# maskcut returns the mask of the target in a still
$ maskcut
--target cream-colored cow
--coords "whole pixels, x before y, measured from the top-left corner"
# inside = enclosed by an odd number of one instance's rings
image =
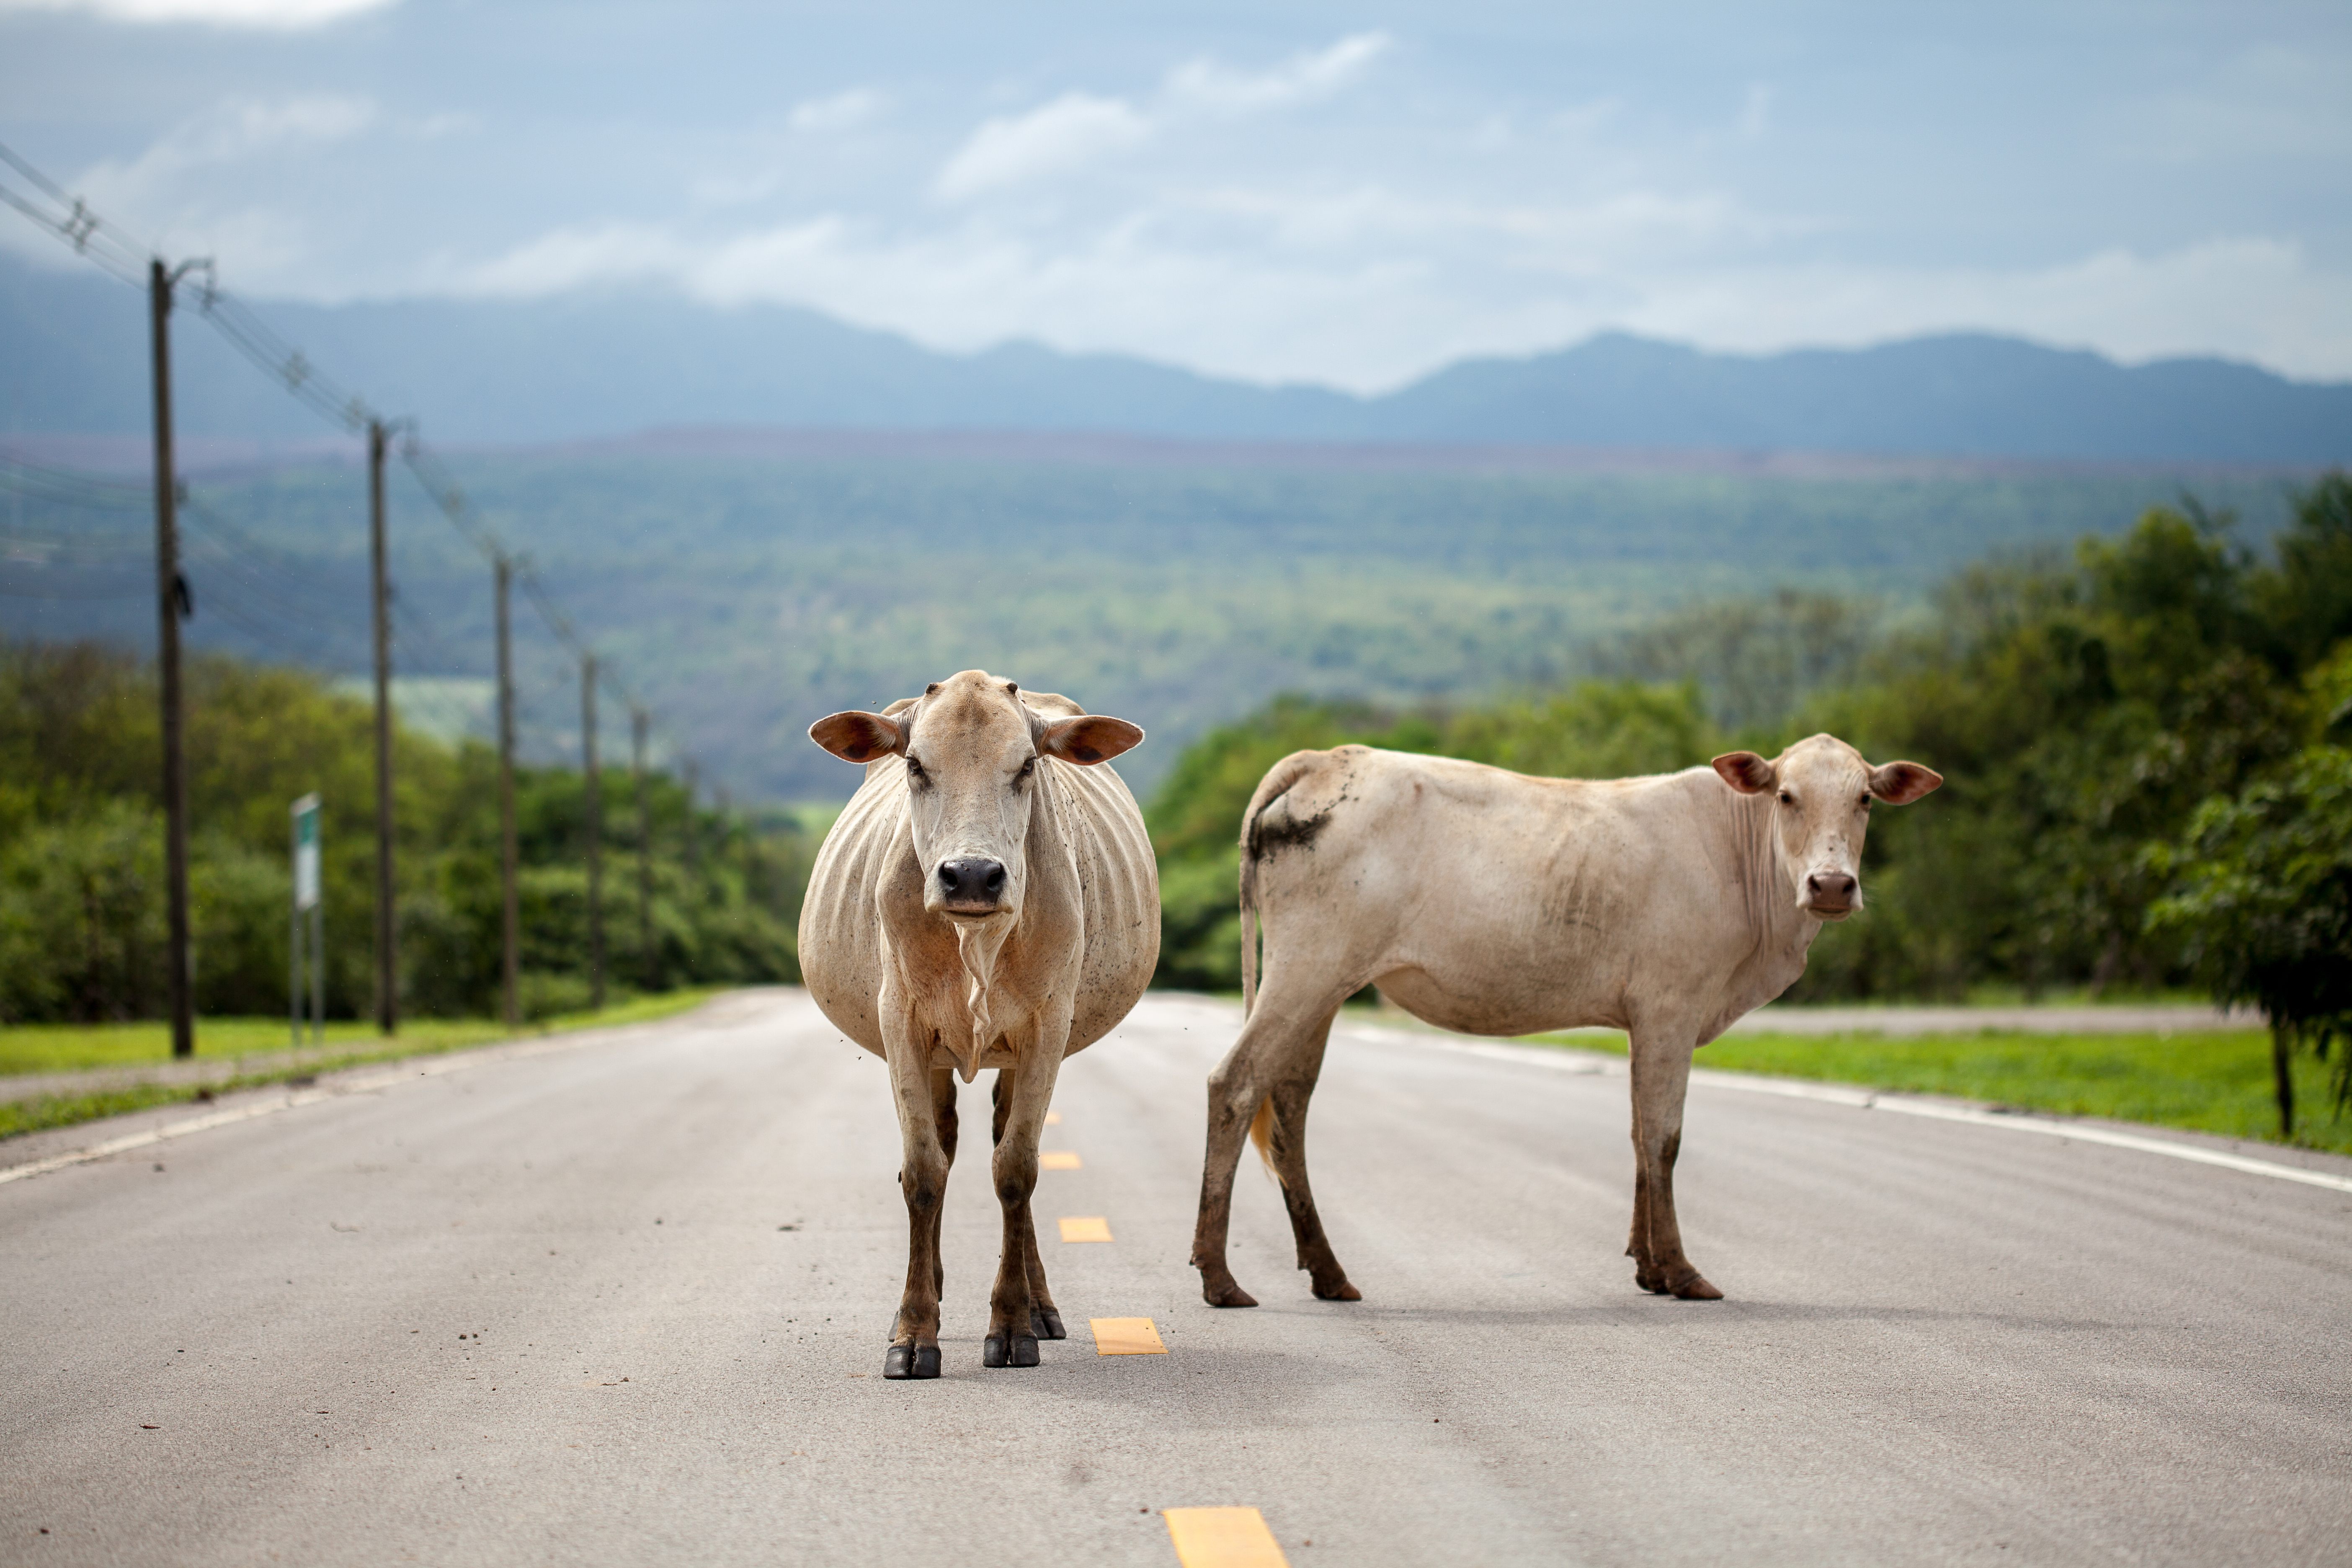
[[[1453,1030],[1505,1037],[1593,1025],[1629,1031],[1636,1178],[1630,1254],[1642,1289],[1692,1300],[1721,1297],[1683,1254],[1671,1186],[1693,1050],[1797,980],[1823,920],[1841,920],[1863,907],[1857,872],[1872,799],[1905,805],[1939,786],[1940,775],[1908,761],[1873,767],[1844,742],[1817,734],[1769,761],[1744,752],[1675,774],[1603,782],[1533,778],[1472,763],[1349,746],[1291,754],[1265,775],[1243,819],[1240,882],[1245,1023],[1234,1047],[1209,1079],[1207,1153],[1192,1259],[1212,1305],[1255,1306],[1227,1268],[1226,1241],[1234,1178],[1245,1130],[1255,1136],[1283,1186],[1301,1267],[1318,1298],[1359,1300],[1324,1235],[1308,1186],[1304,1142],[1307,1112],[1337,1008],[1368,984],[1418,1017]],[[1265,982],[1257,984],[1257,923],[1265,926]]]
[[[956,1144],[955,1078],[995,1068],[992,1177],[1004,1221],[982,1365],[1036,1366],[1039,1337],[1066,1337],[1043,1270],[1029,1207],[1038,1172],[1037,1142],[1061,1061],[1114,1028],[1143,992],[1156,966],[1160,930],[1155,862],[1135,799],[1107,762],[1144,739],[1137,726],[970,669],[877,713],[838,712],[812,726],[811,737],[835,755],[866,765],[866,778],[825,840],[814,868],[799,929],[799,960],[812,996],[839,1029],[887,1061],[903,1142],[902,1188],[911,1226],[908,1275],[884,1367],[886,1378],[931,1378],[940,1375],[940,1209]]]

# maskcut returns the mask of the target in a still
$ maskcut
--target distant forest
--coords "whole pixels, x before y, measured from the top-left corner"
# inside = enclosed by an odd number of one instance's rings
[[[2069,551],[1981,559],[1947,574],[1912,614],[1817,592],[1781,591],[1693,604],[1610,639],[1592,654],[1608,669],[1486,700],[1362,700],[1288,694],[1198,736],[1145,796],[1164,892],[1160,984],[1230,991],[1238,984],[1234,842],[1243,805],[1265,767],[1292,750],[1355,741],[1561,776],[1613,776],[1691,766],[1734,746],[1771,753],[1816,729],[1839,733],[1879,762],[1905,756],[1941,770],[1948,785],[1917,805],[1878,814],[1865,861],[1866,914],[1822,935],[1799,999],[1954,997],[1984,986],[2148,991],[2201,983],[2225,988],[2215,931],[2267,900],[2305,952],[2352,952],[2352,479],[2335,475],[2294,495],[2287,526],[2260,552],[2242,524],[2197,502],[2148,509],[2121,531],[2086,534]],[[105,647],[16,643],[0,651],[0,1020],[152,1016],[161,1004],[161,832],[154,795],[156,718],[151,670]],[[197,663],[191,699],[199,1004],[212,1011],[271,1012],[284,1005],[287,801],[313,789],[326,796],[332,1010],[364,1008],[368,947],[368,710],[320,677],[210,657]],[[648,781],[653,896],[641,936],[634,887],[635,796],[625,771],[605,775],[610,926],[616,980],[637,987],[795,977],[793,931],[814,844],[790,816],[695,809],[673,775]],[[499,954],[490,753],[409,733],[401,741],[403,982],[414,1011],[488,1012]],[[551,765],[522,779],[527,992],[538,1012],[578,1005],[584,993],[583,791],[578,772]]]
[[[882,704],[975,665],[1142,723],[1150,737],[1122,766],[1148,794],[1193,739],[1284,692],[1404,707],[1493,701],[1586,677],[1680,678],[1678,627],[1717,625],[1717,601],[1837,600],[1802,657],[1767,674],[1742,657],[1702,669],[1720,720],[1742,723],[1836,673],[1856,645],[1927,616],[1932,585],[1969,561],[2066,549],[2193,490],[2258,552],[2286,518],[2291,476],[1870,465],[1842,473],[1583,472],[1501,468],[875,456],[775,458],[544,451],[455,456],[467,492],[507,540],[529,552],[586,636],[655,712],[658,761],[700,768],[740,800],[838,802],[856,775],[805,742],[805,725],[827,710]],[[195,475],[184,517],[197,647],[357,677],[368,661],[362,476],[341,463]],[[14,636],[152,646],[151,504],[142,484],[51,481],[48,468],[0,463],[0,611]],[[398,471],[392,478],[396,662],[409,720],[426,731],[480,734],[491,658],[488,571]],[[565,655],[526,614],[519,645],[526,753],[548,763],[579,755],[573,675]]]

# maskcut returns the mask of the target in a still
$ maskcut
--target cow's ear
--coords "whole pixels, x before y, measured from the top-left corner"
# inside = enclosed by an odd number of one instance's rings
[[[1773,789],[1777,782],[1777,772],[1769,762],[1750,752],[1736,752],[1714,757],[1711,764],[1715,772],[1734,790],[1744,795],[1760,794]]]
[[[1906,761],[1896,761],[1873,769],[1869,783],[1872,795],[1892,805],[1906,805],[1923,797],[1941,786],[1944,781],[1940,774],[1920,764]]]
[[[812,740],[836,757],[856,763],[866,763],[882,756],[903,752],[906,737],[897,722],[872,713],[851,710],[829,715],[811,726],[809,733]]]
[[[1037,740],[1038,753],[1085,765],[1105,762],[1131,749],[1146,737],[1142,729],[1128,721],[1108,716],[1083,715],[1044,725]]]

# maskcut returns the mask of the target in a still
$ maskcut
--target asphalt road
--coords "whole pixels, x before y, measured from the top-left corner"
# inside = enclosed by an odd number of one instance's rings
[[[1690,1255],[1730,1299],[1703,1305],[1640,1295],[1622,1256],[1632,1184],[1623,1078],[1348,1023],[1328,1061],[1313,1128],[1318,1198],[1362,1303],[1312,1300],[1270,1184],[1250,1175],[1235,1205],[1235,1270],[1264,1307],[1209,1310],[1185,1261],[1198,1174],[1203,1074],[1233,1036],[1234,1008],[1160,997],[1064,1071],[1050,1142],[1084,1163],[1044,1176],[1039,1210],[1056,1296],[1074,1333],[1033,1371],[979,1367],[997,1217],[971,1146],[950,1192],[944,1378],[890,1384],[878,1375],[906,1250],[885,1073],[791,992],[731,997],[698,1016],[437,1070],[379,1073],[365,1088],[0,1186],[0,1563],[1174,1563],[1161,1508],[1255,1505],[1294,1563],[2336,1563],[2352,1555],[2352,1194],[2083,1142],[1696,1084],[1677,1183]],[[1150,1317],[1169,1353],[1098,1358],[1084,1324],[1092,1317]],[[1104,1216],[1113,1242],[1058,1245],[1059,1216]],[[0,1163],[60,1144],[0,1147]]]

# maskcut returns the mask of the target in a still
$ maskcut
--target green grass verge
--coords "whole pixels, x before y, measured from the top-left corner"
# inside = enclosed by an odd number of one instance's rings
[[[601,1012],[560,1016],[511,1031],[490,1019],[419,1020],[388,1042],[369,1025],[331,1024],[320,1049],[306,1049],[299,1058],[271,1063],[207,1084],[140,1084],[89,1093],[45,1096],[0,1104],[0,1139],[374,1062],[445,1052],[506,1040],[649,1021],[684,1012],[719,994],[720,988],[699,988],[631,997]],[[168,1026],[152,1023],[104,1026],[18,1026],[0,1029],[0,1074],[68,1071],[164,1063],[171,1059]],[[289,1039],[285,1020],[199,1019],[196,1037],[198,1058],[232,1060],[288,1051]]]
[[[1698,1051],[1696,1065],[1712,1068],[1849,1083],[1886,1090],[1937,1094],[2050,1111],[2168,1126],[2279,1143],[2266,1031],[2255,1029],[2149,1034],[2048,1035],[2007,1031],[1910,1036],[1852,1033],[1820,1035],[1740,1034],[1724,1037]],[[2303,1055],[2296,1058],[2297,1146],[2352,1154],[2352,1120],[2334,1108],[2326,1065]],[[1544,1042],[1623,1054],[1623,1036],[1538,1036]]]

